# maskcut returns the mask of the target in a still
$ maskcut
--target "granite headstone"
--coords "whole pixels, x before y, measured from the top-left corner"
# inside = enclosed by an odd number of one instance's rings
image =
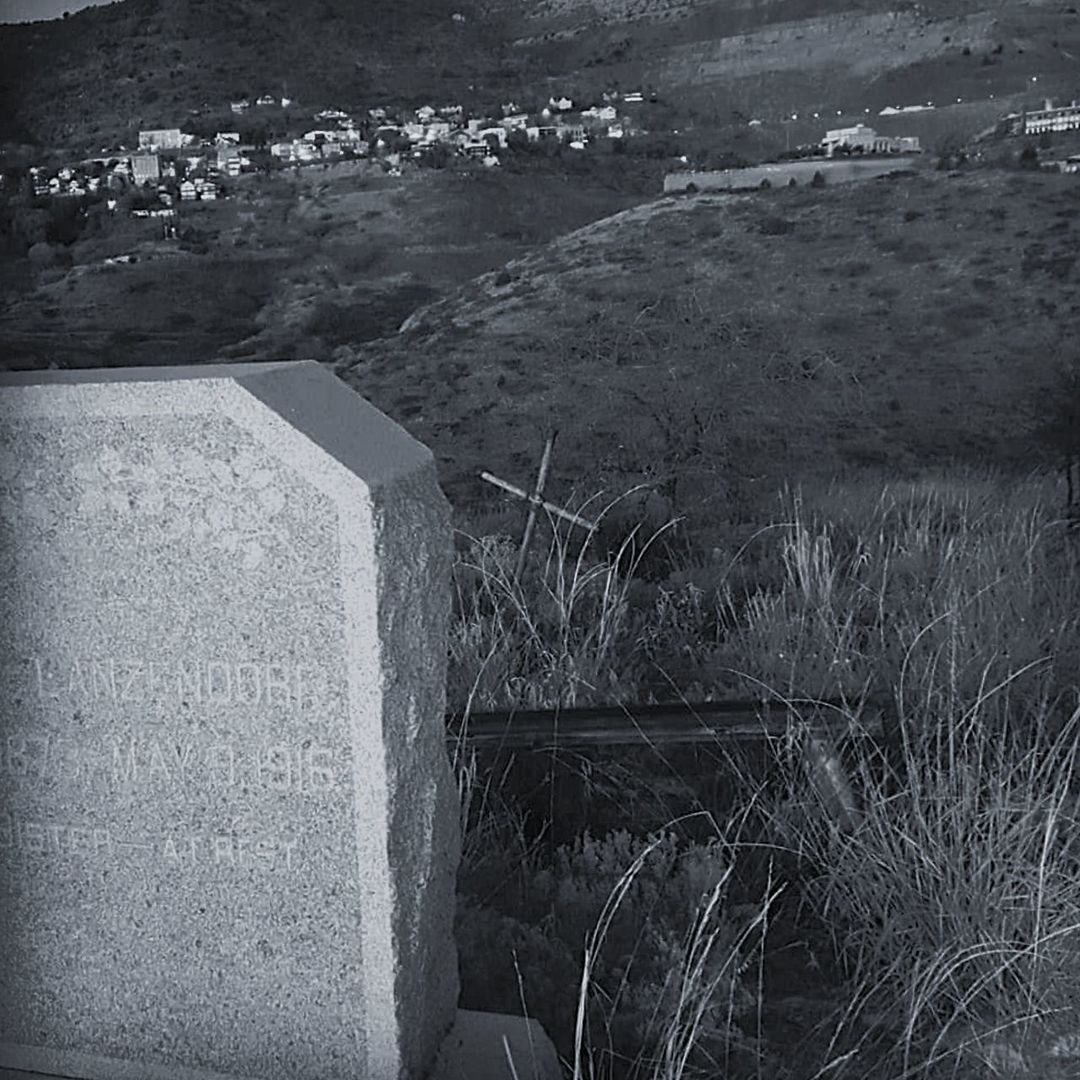
[[[0,1067],[101,1079],[234,1077],[290,1080],[422,1077],[456,1017],[458,985],[452,922],[459,846],[457,800],[446,756],[443,725],[450,546],[449,516],[430,452],[315,362],[7,374],[0,384]]]

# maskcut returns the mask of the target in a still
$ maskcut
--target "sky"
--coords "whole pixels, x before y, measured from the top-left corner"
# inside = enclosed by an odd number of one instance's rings
[[[23,22],[59,18],[66,11],[73,12],[86,7],[109,2],[109,0],[0,0],[0,23]]]

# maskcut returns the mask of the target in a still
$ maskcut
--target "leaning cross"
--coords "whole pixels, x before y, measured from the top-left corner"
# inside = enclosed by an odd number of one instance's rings
[[[516,497],[529,502],[529,510],[514,573],[514,580],[520,580],[528,548],[535,525],[538,510],[542,508],[551,513],[578,526],[591,531],[596,528],[596,523],[583,518],[578,515],[557,506],[542,497],[549,469],[552,450],[557,431],[553,431],[547,438],[533,492],[530,496],[526,491],[485,471],[480,474],[482,479],[503,489]]]

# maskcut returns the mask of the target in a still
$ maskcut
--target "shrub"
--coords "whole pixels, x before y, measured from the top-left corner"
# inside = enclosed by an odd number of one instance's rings
[[[1027,169],[1038,169],[1039,165],[1039,158],[1038,151],[1035,145],[1031,143],[1027,143],[1018,154],[1017,163],[1020,168]]]
[[[826,180],[824,173],[820,170],[815,170],[810,186],[813,188],[821,188],[825,186]]]
[[[743,979],[761,943],[770,903],[727,906],[731,848],[719,839],[707,843],[681,842],[665,832],[641,839],[622,829],[600,839],[587,835],[555,851],[551,865],[531,871],[514,916],[467,898],[458,910],[457,935],[460,942],[463,986],[469,987],[468,1007],[506,1010],[518,1004],[542,1021],[564,1055],[578,1058],[575,1074],[653,1078],[665,1057],[682,1056],[699,1065],[720,1059],[742,1040],[735,1021],[753,1010],[757,999]],[[589,1057],[587,1073],[579,1060]]]

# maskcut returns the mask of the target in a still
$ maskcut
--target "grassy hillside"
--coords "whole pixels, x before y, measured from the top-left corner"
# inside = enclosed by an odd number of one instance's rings
[[[1037,449],[1029,435],[1047,413],[1049,390],[1080,329],[1076,285],[1076,224],[1080,193],[1074,177],[989,169],[960,174],[928,173],[858,186],[658,199],[586,227],[475,281],[410,319],[406,333],[357,347],[359,361],[342,372],[346,381],[435,449],[452,503],[477,510],[499,500],[477,475],[483,468],[522,483],[534,473],[545,426],[560,428],[550,488],[561,499],[648,483],[657,515],[683,513],[706,534],[718,521],[752,520],[779,485],[869,470],[896,475],[949,461],[1027,467]]]
[[[1005,2],[917,5],[876,0],[793,0],[733,4],[725,0],[621,0],[603,3],[430,0],[379,0],[361,5],[335,0],[300,5],[281,0],[126,0],[48,23],[0,27],[0,140],[95,149],[110,142],[130,140],[140,127],[231,123],[227,100],[266,93],[297,99],[296,119],[310,115],[311,105],[454,100],[481,109],[509,99],[535,103],[551,91],[594,100],[604,88],[655,86],[661,104],[630,107],[634,120],[650,129],[716,128],[751,115],[776,123],[793,112],[860,115],[890,104],[984,100],[996,113],[1026,95],[1034,104],[1044,94],[1075,97],[1080,21],[1074,6]],[[243,124],[275,134],[290,118],[279,109],[262,109],[243,117]],[[821,122],[790,132],[798,140],[820,136]],[[961,134],[971,135],[968,118],[959,115]]]
[[[282,0],[128,0],[82,11],[64,20],[0,28],[0,111],[6,126],[0,137],[30,139],[43,144],[81,144],[95,148],[113,137],[142,127],[171,126],[189,119],[188,110],[220,106],[238,97],[287,94],[306,105],[339,100],[354,101],[462,91],[480,70],[497,70],[491,22],[451,20],[454,12],[472,13],[471,4],[448,0],[412,0],[407,6],[388,0],[357,5],[341,0],[297,4]],[[276,110],[262,110],[257,121],[274,124]]]
[[[5,367],[71,367],[339,356],[356,343],[394,333],[413,309],[565,232],[629,206],[642,196],[553,170],[524,178],[505,171],[412,170],[397,179],[363,163],[343,163],[332,168],[242,178],[228,200],[180,207],[179,240],[163,239],[158,222],[110,216],[100,207],[74,244],[48,248],[52,264],[11,256],[0,260],[0,349]]]

